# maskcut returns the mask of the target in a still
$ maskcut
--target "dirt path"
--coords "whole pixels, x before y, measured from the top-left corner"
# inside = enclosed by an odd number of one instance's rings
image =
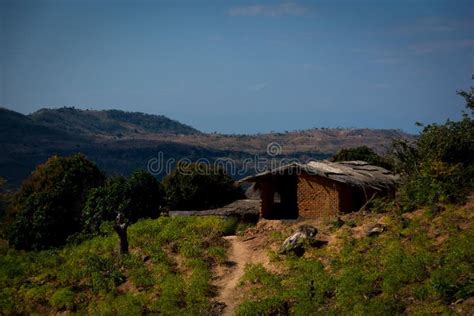
[[[229,236],[224,237],[230,244],[228,259],[228,261],[225,268],[218,272],[219,277],[215,284],[219,289],[218,296],[216,297],[216,301],[224,303],[226,306],[223,311],[223,315],[226,316],[234,315],[236,306],[239,304],[239,298],[237,286],[239,281],[244,274],[244,268],[246,264],[265,263],[268,259],[266,255],[260,251],[256,251],[252,245],[252,240],[246,240],[242,237],[238,236]]]

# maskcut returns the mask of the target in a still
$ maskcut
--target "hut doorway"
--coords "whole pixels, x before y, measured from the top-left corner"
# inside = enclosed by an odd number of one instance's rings
[[[262,183],[261,194],[262,192],[262,205],[261,214],[263,218],[270,219],[293,219],[298,218],[297,195],[297,179],[296,175],[274,175]]]

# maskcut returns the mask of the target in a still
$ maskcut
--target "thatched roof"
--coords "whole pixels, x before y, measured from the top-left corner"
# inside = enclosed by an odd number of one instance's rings
[[[257,182],[276,175],[295,174],[302,172],[311,175],[324,177],[338,182],[360,187],[365,188],[369,187],[377,190],[381,190],[393,187],[399,179],[399,176],[386,169],[378,166],[370,165],[366,162],[362,161],[347,161],[341,162],[319,161],[312,161],[305,164],[293,163],[279,167],[274,169],[241,179],[239,182]]]

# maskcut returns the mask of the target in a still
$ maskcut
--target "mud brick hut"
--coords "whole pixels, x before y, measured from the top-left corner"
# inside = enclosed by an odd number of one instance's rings
[[[313,218],[326,216],[330,217],[342,213],[357,211],[372,198],[382,196],[393,195],[398,176],[383,168],[371,165],[362,161],[333,162],[325,161],[313,161],[306,164],[293,163],[271,170],[241,179],[239,182],[247,182],[254,183],[254,188],[260,192],[261,200],[260,216],[267,219],[288,218]]]

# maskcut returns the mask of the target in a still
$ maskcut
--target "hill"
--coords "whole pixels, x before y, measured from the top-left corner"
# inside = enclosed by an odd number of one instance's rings
[[[103,227],[103,236],[67,246],[63,249],[35,252],[16,251],[0,240],[0,314],[51,314],[62,313],[128,315],[152,314],[235,315],[308,315],[316,313],[327,315],[418,315],[446,314],[471,315],[474,308],[473,293],[474,238],[473,221],[473,203],[463,207],[448,205],[437,211],[422,209],[404,214],[386,213],[355,213],[344,215],[341,221],[329,221],[322,219],[291,221],[265,221],[236,233],[236,222],[212,217],[164,217],[154,220],[143,220],[129,227],[130,255],[120,259],[116,253],[118,240],[111,227]],[[293,233],[300,224],[312,225],[318,229],[314,242],[306,244],[306,251],[302,257],[279,254],[277,250],[285,238]],[[379,235],[369,236],[364,232],[376,222],[386,228]]]
[[[103,111],[89,110],[83,110],[70,107],[65,107],[56,109],[42,109],[29,115],[32,120],[43,125],[70,133],[75,133],[98,136],[116,136],[121,137],[125,135],[145,133],[184,134],[184,135],[200,133],[196,129],[161,115],[153,115],[136,112],[127,112],[116,110],[107,110]]]
[[[207,134],[163,116],[126,112],[115,110],[99,111],[68,108],[58,109],[43,109],[29,115],[25,115],[4,109],[0,109],[0,175],[8,180],[10,187],[16,187],[38,165],[54,154],[65,155],[81,152],[97,163],[100,168],[111,174],[120,174],[127,175],[135,169],[146,169],[149,158],[156,158],[160,152],[164,153],[164,158],[180,159],[185,158],[195,161],[202,158],[214,161],[218,158],[232,158],[239,166],[249,159],[255,160],[256,155],[267,157],[267,146],[272,143],[276,143],[278,153],[277,158],[294,158],[304,161],[308,159],[325,159],[342,148],[366,145],[383,153],[394,138],[413,138],[413,136],[398,130],[368,129],[315,129],[277,133],[246,135]],[[248,168],[244,174],[234,175],[238,178],[253,172],[253,168]]]

